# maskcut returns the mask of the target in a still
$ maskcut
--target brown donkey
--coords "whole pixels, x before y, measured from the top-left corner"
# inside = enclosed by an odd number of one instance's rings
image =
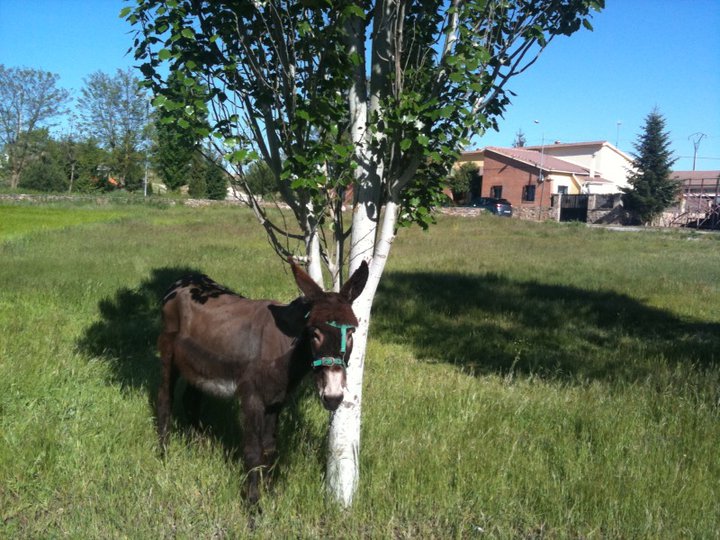
[[[333,411],[341,404],[346,383],[346,364],[352,349],[352,334],[358,322],[350,304],[362,293],[368,276],[368,266],[364,261],[338,293],[325,292],[291,259],[292,270],[297,284],[304,295],[287,305],[267,300],[246,299],[219,285],[205,275],[197,274],[187,276],[175,282],[163,297],[163,329],[158,341],[163,373],[157,400],[157,420],[161,451],[165,453],[175,384],[179,374],[187,381],[189,392],[201,391],[215,396],[240,398],[243,422],[243,457],[247,472],[247,499],[254,504],[259,498],[258,484],[262,471],[273,463],[276,453],[276,425],[279,412],[287,396],[306,374],[313,373],[319,396],[326,409]]]

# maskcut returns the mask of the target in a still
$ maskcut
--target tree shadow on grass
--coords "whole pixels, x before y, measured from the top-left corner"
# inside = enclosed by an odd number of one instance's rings
[[[720,324],[682,319],[671,313],[648,306],[629,296],[610,291],[593,291],[567,286],[515,281],[493,274],[480,277],[459,274],[390,272],[383,278],[376,300],[373,332],[376,339],[409,344],[419,359],[452,363],[474,374],[529,374],[563,380],[610,380],[639,381],[653,374],[662,360],[672,364],[692,364],[701,368],[716,366],[720,360]]]
[[[121,288],[111,297],[99,301],[99,318],[87,328],[78,343],[79,349],[86,354],[106,361],[111,367],[111,382],[125,388],[139,389],[147,394],[148,406],[154,415],[157,394],[161,377],[161,367],[156,344],[161,328],[161,301],[166,291],[178,278],[191,273],[200,273],[197,269],[186,267],[165,267],[152,270],[150,276],[134,288]],[[201,434],[221,444],[227,458],[233,461],[241,461],[242,430],[239,421],[240,409],[237,400],[225,400],[204,395],[200,410],[199,425]],[[299,432],[291,428],[304,423],[301,402],[310,394],[304,384],[289,400],[283,415],[278,430],[278,443],[280,450],[280,467],[284,465],[283,448],[300,447]],[[182,405],[185,384],[181,378],[176,389],[173,410],[174,430],[185,436],[190,437],[198,434],[198,425],[186,414]]]

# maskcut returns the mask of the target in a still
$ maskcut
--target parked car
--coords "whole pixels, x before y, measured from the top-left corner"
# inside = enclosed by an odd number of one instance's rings
[[[479,197],[474,199],[470,202],[470,206],[473,207],[483,209],[499,216],[511,217],[513,212],[511,203],[505,199],[499,198],[483,197]]]

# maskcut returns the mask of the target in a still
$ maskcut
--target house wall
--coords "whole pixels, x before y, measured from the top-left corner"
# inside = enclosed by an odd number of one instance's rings
[[[484,172],[481,196],[486,197],[492,196],[492,187],[497,186],[502,186],[502,198],[507,199],[520,213],[524,207],[550,207],[551,197],[556,190],[554,186],[558,181],[556,175],[550,175],[545,183],[537,184],[538,172],[536,168],[519,163],[503,156],[485,155]],[[525,203],[522,199],[524,186],[535,186],[535,201]],[[572,182],[568,180],[568,185]]]
[[[558,173],[553,173],[548,176],[552,180],[553,194],[558,194],[560,190],[560,187],[567,187],[567,194],[572,195],[581,194],[581,187],[576,180],[573,179],[573,175]]]
[[[551,155],[588,169],[593,173],[598,174],[613,184],[592,186],[592,192],[601,194],[616,193],[623,187],[628,187],[627,176],[632,163],[629,159],[610,146],[604,144],[583,146],[548,145],[544,147],[545,154]]]

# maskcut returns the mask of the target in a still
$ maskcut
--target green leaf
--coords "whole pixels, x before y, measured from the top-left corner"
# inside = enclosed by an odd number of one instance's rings
[[[461,56],[447,56],[445,60],[448,66],[454,66],[458,64],[462,58]]]
[[[359,66],[362,61],[362,57],[356,52],[354,52],[350,54],[349,59],[353,66]]]
[[[365,14],[364,10],[359,6],[352,3],[343,9],[343,13],[346,17],[353,16],[364,18]]]
[[[209,136],[210,135],[210,131],[208,127],[204,126],[195,129],[195,132],[197,136],[201,138],[205,138]]]
[[[400,147],[402,151],[406,151],[411,147],[412,143],[413,142],[409,139],[405,139],[400,142]]]
[[[248,151],[244,149],[240,149],[231,153],[228,158],[231,163],[243,163],[245,159],[246,159],[248,155]]]
[[[353,147],[348,145],[337,144],[333,146],[333,150],[339,157],[344,158],[348,157],[352,153]]]
[[[195,34],[193,30],[189,28],[184,28],[181,32],[182,36],[188,39],[195,39]]]
[[[168,60],[168,59],[172,57],[172,52],[168,49],[161,49],[158,53],[158,58],[162,61]]]
[[[120,12],[119,17],[124,19],[132,10],[132,8],[130,7],[124,7]]]
[[[311,26],[308,21],[300,21],[297,26],[299,34],[302,36],[303,35],[309,34],[311,31]]]

